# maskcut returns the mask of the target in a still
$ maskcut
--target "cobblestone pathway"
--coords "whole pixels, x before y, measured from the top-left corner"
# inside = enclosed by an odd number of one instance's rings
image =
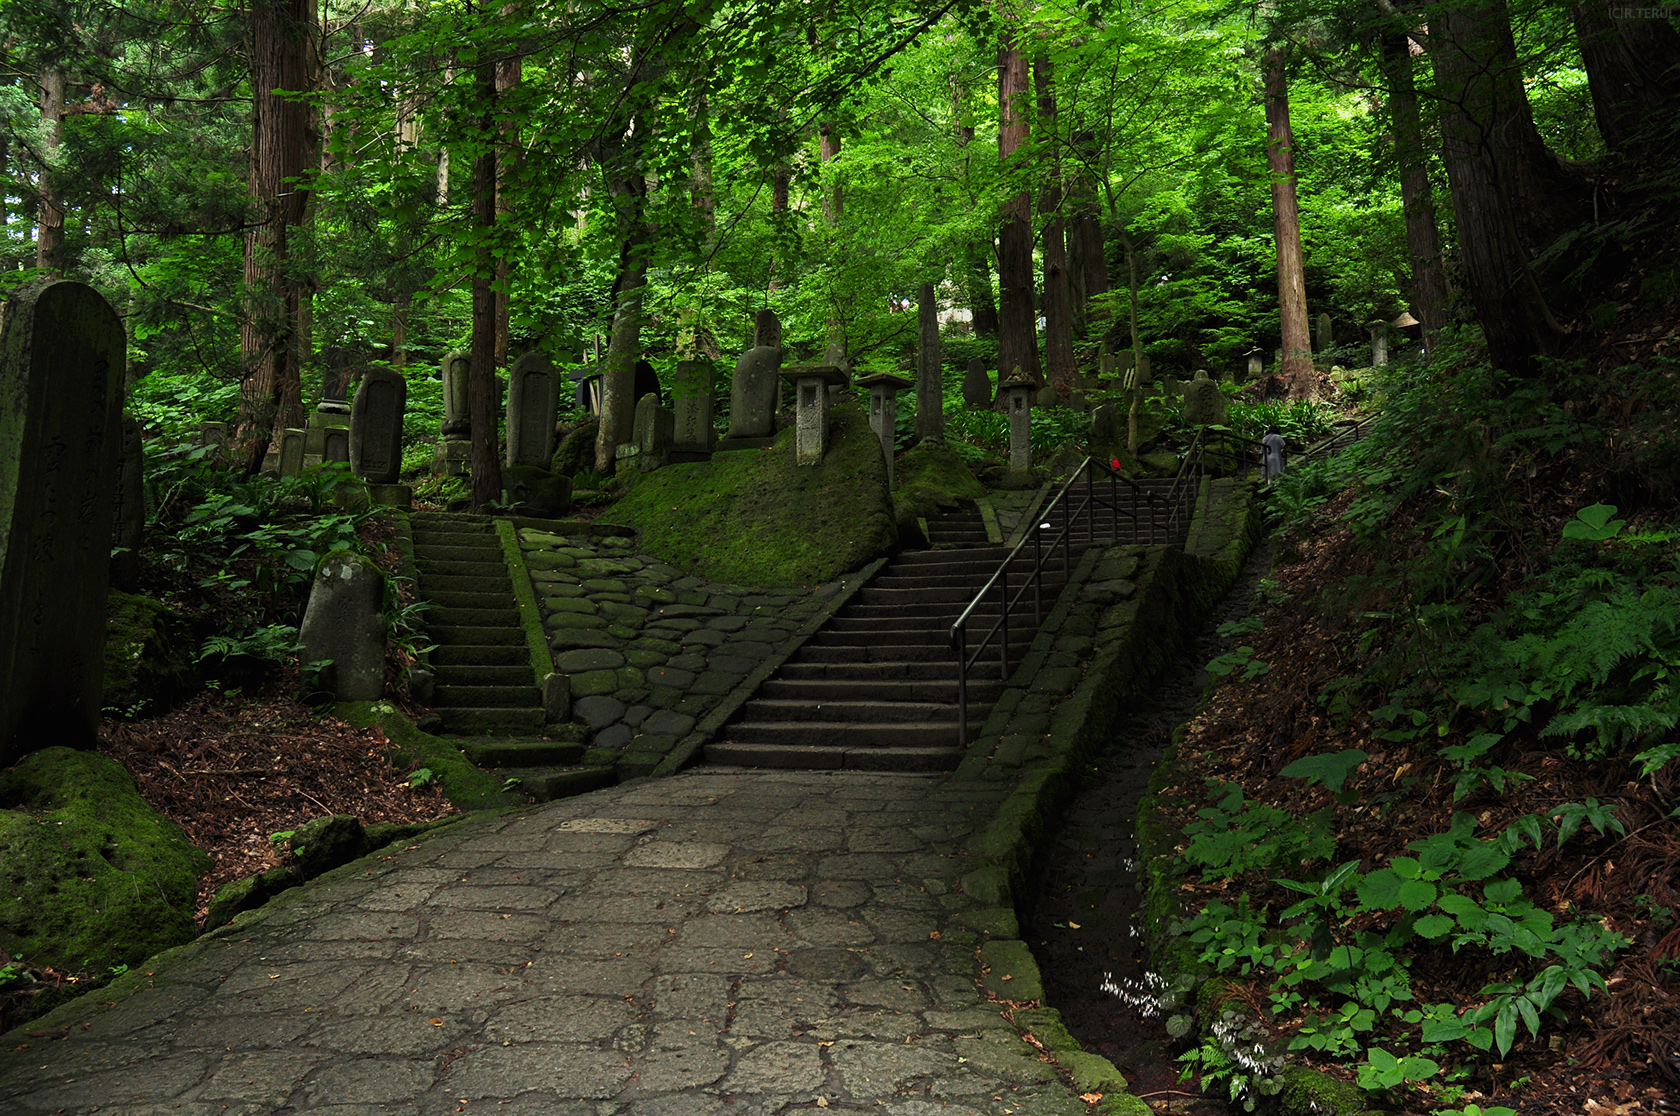
[[[1084,1114],[1087,1110],[981,989],[974,928],[1002,922],[1013,937],[1013,914],[980,911],[957,889],[965,837],[993,816],[1003,787],[934,776],[696,769],[671,779],[620,786],[500,817],[475,819],[407,847],[394,847],[294,891],[232,927],[161,957],[117,986],[141,988],[112,1007],[83,1001],[7,1036],[0,1054],[0,1111],[10,1116],[49,1114],[496,1113],[511,1116],[761,1116],[819,1109],[911,1116]]]

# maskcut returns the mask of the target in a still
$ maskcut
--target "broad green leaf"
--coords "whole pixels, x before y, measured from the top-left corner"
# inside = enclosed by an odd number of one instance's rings
[[[1436,940],[1444,936],[1451,931],[1454,925],[1453,919],[1439,914],[1431,914],[1419,918],[1413,926],[1419,935],[1430,940]]]
[[[1418,880],[1404,880],[1399,888],[1397,897],[1399,904],[1408,911],[1422,911],[1435,903],[1438,893],[1435,885],[1426,881]]]

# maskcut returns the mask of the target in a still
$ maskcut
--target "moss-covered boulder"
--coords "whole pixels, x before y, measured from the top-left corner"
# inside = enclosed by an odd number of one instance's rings
[[[210,857],[189,842],[180,828],[145,804],[130,773],[106,756],[54,746],[31,754],[0,777],[0,951],[21,954],[31,962],[77,972],[102,972],[115,965],[130,965],[196,936],[193,916],[198,878],[211,868]]]
[[[111,590],[108,600],[102,707],[121,718],[162,712],[196,688],[195,640],[187,623],[159,601]]]
[[[599,420],[589,419],[579,423],[566,432],[557,447],[551,462],[551,470],[554,475],[571,478],[586,467],[593,467],[595,460],[595,443],[598,435]]]
[[[986,489],[959,455],[945,444],[924,442],[909,451],[895,464],[896,489],[893,495],[895,514],[901,533],[914,527],[915,521],[957,506],[963,501],[978,499],[986,495]]]
[[[820,465],[797,466],[794,459],[794,430],[784,431],[769,448],[719,452],[708,462],[677,464],[637,476],[632,489],[600,519],[634,526],[640,533],[639,548],[709,579],[765,587],[788,587],[824,583],[891,550],[897,539],[880,444],[860,407],[848,403],[832,411],[829,449]]]

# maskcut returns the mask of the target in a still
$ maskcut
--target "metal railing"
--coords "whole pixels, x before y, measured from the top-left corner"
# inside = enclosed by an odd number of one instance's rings
[[[1088,457],[1037,516],[1038,521],[1001,562],[998,568],[949,628],[958,664],[958,746],[968,744],[967,673],[976,666],[996,638],[1000,677],[1006,681],[1010,674],[1010,617],[1030,589],[1035,628],[1043,622],[1043,573],[1046,548],[1053,554],[1060,545],[1064,580],[1071,575],[1073,537],[1082,522],[1087,543],[1096,543],[1099,529],[1097,509],[1111,509],[1114,515],[1109,525],[1111,540],[1118,543],[1121,515],[1131,518],[1135,533],[1141,505],[1147,507],[1149,541],[1153,545],[1163,533],[1170,537],[1175,520],[1175,508],[1104,462]],[[970,653],[967,626],[994,590],[1000,606],[998,618]],[[1011,596],[1010,569],[1030,542],[1032,547],[1032,566]],[[1098,469],[1107,475],[1107,497],[1099,496]],[[1061,525],[1046,542],[1046,532],[1053,530],[1057,509],[1061,512]],[[1166,524],[1157,513],[1157,505],[1167,507]],[[1121,502],[1122,485],[1130,497],[1129,507]],[[1073,495],[1084,479],[1082,499]]]
[[[1341,428],[1302,452],[1303,460],[1325,460],[1344,449],[1363,440],[1367,435],[1373,422],[1374,416],[1367,416],[1359,419],[1339,421],[1333,425]]]

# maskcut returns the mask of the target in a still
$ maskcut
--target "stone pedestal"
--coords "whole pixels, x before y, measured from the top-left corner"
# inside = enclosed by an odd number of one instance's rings
[[[637,448],[638,465],[644,471],[650,471],[664,464],[665,455],[672,445],[675,422],[674,412],[660,405],[659,395],[650,393],[641,397],[636,406],[634,421],[634,441]]]
[[[432,466],[432,471],[435,475],[450,476],[466,476],[470,473],[471,453],[471,442],[466,438],[447,436],[436,444]]]
[[[869,422],[880,440],[886,464],[888,487],[889,492],[894,488],[894,467],[896,444],[896,396],[899,391],[912,385],[908,379],[888,373],[877,373],[856,381],[858,385],[869,389]]]
[[[821,463],[828,442],[829,386],[846,384],[850,380],[843,369],[830,365],[794,365],[782,370],[781,377],[794,385],[796,400],[796,465],[816,465]]]

